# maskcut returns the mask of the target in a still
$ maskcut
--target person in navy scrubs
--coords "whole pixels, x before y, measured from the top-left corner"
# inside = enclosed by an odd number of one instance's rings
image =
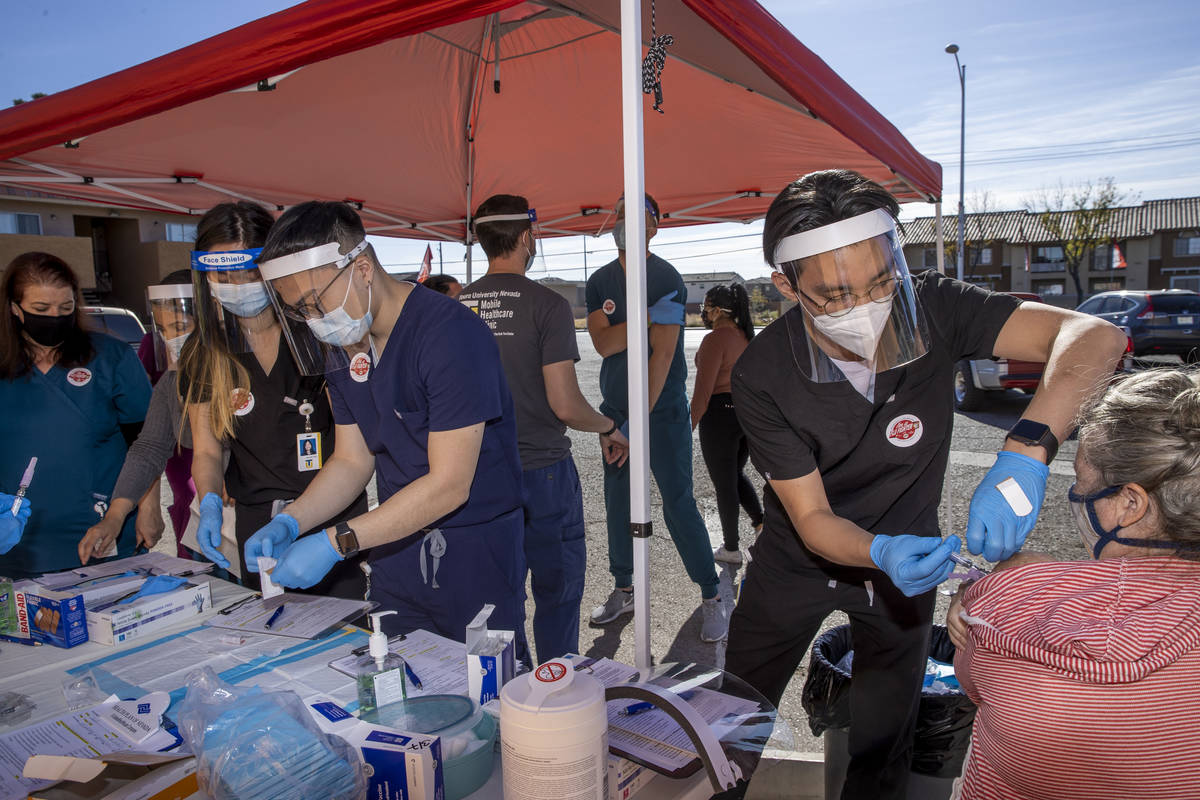
[[[519,657],[522,651],[526,564],[523,549],[522,485],[513,405],[493,335],[479,316],[452,298],[394,279],[381,267],[355,211],[345,203],[312,201],[287,210],[274,225],[258,261],[301,372],[325,373],[330,389],[337,435],[334,453],[301,496],[246,543],[245,560],[251,568],[260,554],[278,558],[272,579],[284,587],[310,587],[343,559],[370,548],[371,599],[399,613],[382,618],[389,635],[422,628],[462,641],[468,624],[485,603],[495,605],[488,627],[517,632]],[[380,504],[375,510],[299,538],[361,491],[375,472]]]
[[[6,268],[0,290],[0,398],[0,442],[0,488],[14,493],[32,457],[39,459],[26,495],[31,512],[19,541],[4,555],[3,572],[9,577],[22,578],[79,566],[78,543],[88,529],[103,518],[129,443],[136,437],[147,410],[152,387],[134,352],[122,341],[84,328],[83,303],[76,274],[61,259],[46,253],[32,252],[19,255]],[[116,556],[131,556],[135,546],[135,515],[129,515],[116,541]],[[0,512],[9,513],[11,502]]]

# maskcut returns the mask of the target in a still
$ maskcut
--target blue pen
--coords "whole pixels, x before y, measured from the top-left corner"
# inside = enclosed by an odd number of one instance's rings
[[[407,661],[404,661],[404,668],[410,683],[418,689],[423,689],[423,684],[411,667]]]
[[[270,629],[275,624],[282,614],[285,608],[285,604],[281,604],[271,616],[265,625],[265,628]]]
[[[639,702],[630,705],[621,710],[619,713],[624,716],[632,716],[657,707],[651,702]],[[688,701],[695,695],[695,691],[687,691],[677,695],[683,700]]]

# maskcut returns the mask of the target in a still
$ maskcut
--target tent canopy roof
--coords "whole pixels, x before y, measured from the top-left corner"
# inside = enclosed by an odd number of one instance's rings
[[[0,182],[108,204],[196,213],[231,197],[246,197],[279,209],[311,198],[354,201],[372,233],[464,241],[468,211],[495,192],[527,195],[548,233],[600,233],[622,185],[618,0],[311,0],[123,71],[0,113]],[[663,115],[645,108],[646,185],[665,211],[664,225],[757,219],[784,184],[805,172],[834,166],[854,169],[885,185],[899,200],[932,200],[941,196],[941,167],[918,153],[889,122],[752,0],[656,0],[656,31],[674,37],[662,75]],[[648,2],[643,27],[648,41],[651,28]]]

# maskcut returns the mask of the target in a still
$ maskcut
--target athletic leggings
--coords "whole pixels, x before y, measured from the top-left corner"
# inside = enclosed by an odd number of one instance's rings
[[[738,525],[739,517],[739,505],[747,514],[753,527],[762,525],[763,511],[759,497],[744,472],[749,456],[747,439],[742,431],[735,412],[731,393],[712,394],[706,412],[698,424],[700,445],[705,463],[714,487],[725,546],[727,550],[737,550],[739,545]]]

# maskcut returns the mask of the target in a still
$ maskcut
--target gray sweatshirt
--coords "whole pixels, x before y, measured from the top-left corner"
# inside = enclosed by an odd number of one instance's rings
[[[123,497],[136,504],[164,472],[167,460],[174,454],[177,443],[186,448],[192,448],[190,428],[185,421],[177,442],[182,416],[182,406],[176,390],[176,372],[172,370],[163,374],[154,387],[142,429],[135,442],[131,445],[113,490],[113,499]]]

